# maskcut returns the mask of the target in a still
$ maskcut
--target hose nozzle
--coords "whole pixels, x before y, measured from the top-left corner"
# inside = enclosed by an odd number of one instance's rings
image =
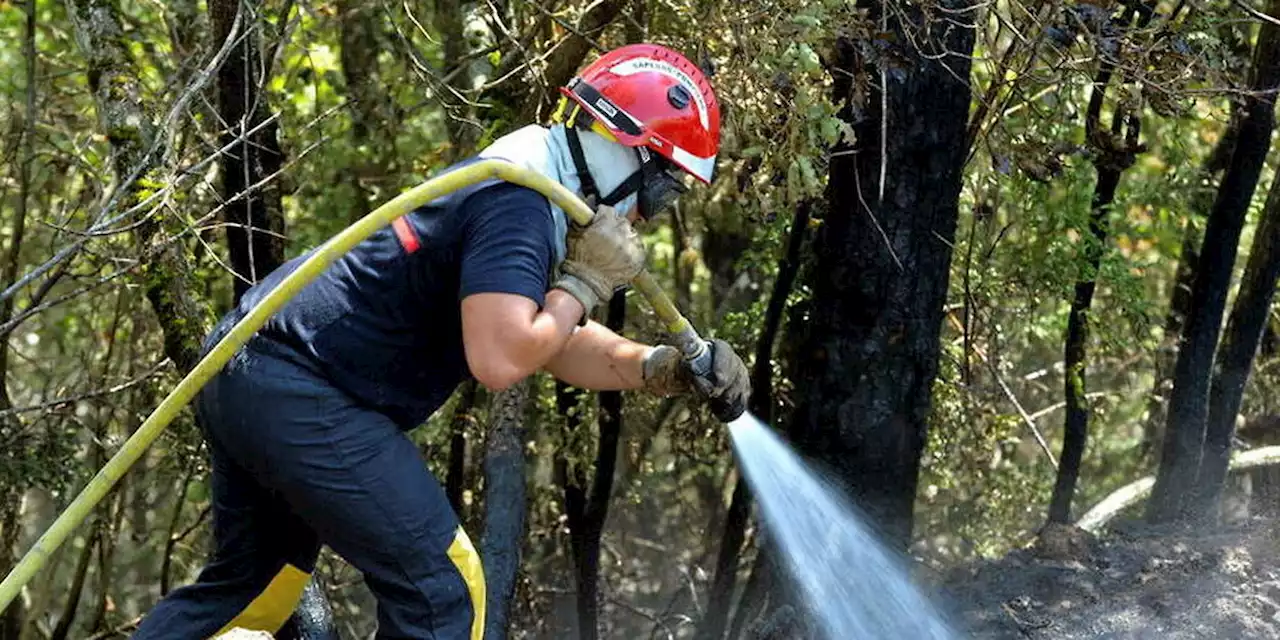
[[[703,393],[710,393],[712,384],[710,378],[713,360],[710,345],[695,332],[690,325],[684,333],[675,337],[675,341],[679,347],[683,357],[693,376],[694,382]]]

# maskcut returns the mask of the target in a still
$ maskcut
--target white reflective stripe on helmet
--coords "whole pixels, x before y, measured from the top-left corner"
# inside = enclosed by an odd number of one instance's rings
[[[708,110],[704,96],[695,83],[685,72],[667,62],[650,58],[631,58],[611,67],[610,72],[620,76],[626,76],[647,71],[652,71],[672,77],[682,84],[694,100],[697,106],[700,123],[704,129],[709,129],[709,123]]]
[[[714,168],[716,156],[702,157],[697,156],[677,146],[671,145],[672,154],[671,158],[674,162],[710,184]]]

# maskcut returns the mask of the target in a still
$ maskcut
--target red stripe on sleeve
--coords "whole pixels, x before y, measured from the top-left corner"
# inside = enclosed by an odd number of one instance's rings
[[[392,226],[402,247],[407,253],[411,254],[417,251],[420,247],[420,243],[416,234],[405,219],[403,217],[392,220]]]

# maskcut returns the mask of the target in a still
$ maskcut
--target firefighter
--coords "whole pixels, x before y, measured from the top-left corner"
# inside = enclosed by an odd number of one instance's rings
[[[398,219],[345,254],[275,314],[200,392],[194,408],[212,459],[213,555],[194,583],[172,591],[145,618],[133,638],[206,638],[235,627],[276,631],[295,609],[323,543],[360,571],[377,602],[378,638],[478,639],[482,636],[485,596],[480,557],[406,432],[424,423],[467,378],[500,390],[542,370],[578,388],[695,395],[724,421],[742,414],[750,391],[744,364],[727,342],[712,340],[712,373],[696,381],[674,347],[629,341],[587,317],[642,270],[643,249],[633,224],[652,220],[686,188],[682,174],[710,183],[719,141],[720,109],[708,80],[685,56],[661,46],[640,43],[610,51],[585,68],[566,86],[552,126],[530,125],[499,139],[459,167],[484,158],[503,158],[558,181],[598,209],[590,224],[579,228],[539,192],[497,179],[460,189]],[[306,258],[305,254],[281,266],[245,294],[204,342],[208,349]]]

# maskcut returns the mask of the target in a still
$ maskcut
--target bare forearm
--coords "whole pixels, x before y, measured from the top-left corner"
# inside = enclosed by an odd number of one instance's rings
[[[598,323],[591,322],[582,327],[568,340],[563,349],[548,362],[546,370],[558,379],[578,388],[596,391],[637,389],[643,386],[643,358],[650,347],[620,336]]]

